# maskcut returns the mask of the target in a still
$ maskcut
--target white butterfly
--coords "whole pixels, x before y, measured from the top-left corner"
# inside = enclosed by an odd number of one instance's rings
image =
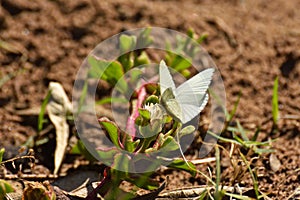
[[[207,90],[211,82],[214,70],[213,68],[209,68],[199,73],[180,85],[177,89],[175,86],[175,84],[169,71],[164,61],[161,61],[159,69],[160,82],[161,102],[164,107],[168,113],[170,115],[184,124],[188,122],[198,115],[204,108],[208,101],[208,97]]]

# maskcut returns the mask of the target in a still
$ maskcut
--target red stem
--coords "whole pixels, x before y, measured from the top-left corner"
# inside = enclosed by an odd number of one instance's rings
[[[138,89],[137,94],[138,97],[137,102],[130,117],[128,119],[126,127],[126,131],[134,138],[136,134],[135,121],[136,119],[139,115],[138,108],[141,108],[142,104],[145,99],[147,94],[146,91],[145,84],[144,84]]]

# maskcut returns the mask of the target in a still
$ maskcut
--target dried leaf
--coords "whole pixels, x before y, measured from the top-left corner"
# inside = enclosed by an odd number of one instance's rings
[[[54,174],[57,174],[62,162],[68,142],[69,132],[69,127],[67,123],[67,114],[68,112],[72,113],[72,105],[67,96],[61,84],[60,84],[56,82],[50,82],[49,87],[50,92],[51,90],[51,96],[49,102],[47,106],[47,110],[51,121],[54,125],[56,130],[56,140],[55,159],[55,163]]]
[[[28,186],[24,191],[22,198],[22,200],[30,200],[34,199],[45,200],[55,200],[56,198],[55,192],[49,182],[45,181],[43,184],[38,182],[29,182]]]
[[[275,154],[271,154],[269,158],[270,166],[272,170],[273,171],[275,172],[279,170],[281,166],[281,162],[280,161]]]

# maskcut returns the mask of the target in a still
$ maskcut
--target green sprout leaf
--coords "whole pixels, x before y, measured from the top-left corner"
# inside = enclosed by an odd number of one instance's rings
[[[153,39],[150,35],[152,30],[151,30],[150,26],[149,28],[144,29],[140,34],[137,39],[137,44],[135,45],[139,48],[140,47],[147,47],[153,43]]]
[[[71,154],[79,154],[83,155],[86,159],[90,161],[94,161],[96,160],[94,156],[87,150],[85,146],[81,140],[78,140],[76,144],[72,147],[71,152]]]
[[[136,58],[134,64],[135,62],[135,66],[138,66],[148,64],[150,63],[150,60],[147,53],[144,51],[142,51],[140,55],[138,57],[134,57]]]
[[[149,111],[147,109],[139,108],[138,111],[140,116],[145,120],[150,120],[151,116]]]
[[[124,134],[125,140],[125,150],[129,152],[134,152],[138,145],[139,145],[140,141],[140,140],[133,141],[131,136],[127,135],[129,134]]]
[[[128,101],[128,100],[124,98],[120,98],[114,97],[116,98],[112,97],[108,97],[104,98],[100,99],[102,100],[96,101],[97,106],[98,105],[100,105],[114,103],[127,103]]]
[[[114,122],[110,121],[106,118],[103,118],[99,119],[99,122],[102,127],[106,130],[108,134],[110,139],[114,145],[118,148],[121,148],[119,140],[119,130],[117,126]]]
[[[116,86],[116,87],[119,91],[124,92],[127,90],[127,84],[123,76],[124,74],[123,66],[117,61],[113,61],[111,62],[97,59],[97,58],[93,56],[88,56],[88,61],[91,67],[89,71],[89,76],[92,78],[100,78],[103,80],[107,81],[112,86]]]
[[[135,48],[136,44],[136,36],[132,36],[124,35],[125,34],[121,35],[119,39],[120,43],[120,49],[122,53],[127,53],[125,52],[131,51]]]
[[[175,159],[175,160],[171,162],[172,163],[167,166],[169,167],[182,170],[189,172],[192,176],[196,176],[197,172],[197,170],[194,164],[188,161],[188,162],[183,161],[185,160],[179,159]]]
[[[195,127],[191,125],[190,125],[188,126],[187,126],[180,130],[179,136],[181,137],[185,135],[188,135],[194,132],[195,131]]]
[[[186,69],[190,67],[191,66],[191,62],[190,59],[187,59],[180,56],[176,56],[171,64],[172,67],[177,71],[181,71]]]
[[[155,95],[150,95],[145,101],[145,105],[148,105],[155,104],[159,103],[159,98]]]
[[[38,132],[42,131],[43,127],[43,125],[45,122],[44,116],[46,109],[46,107],[48,103],[51,96],[51,90],[49,90],[45,98],[42,103],[40,113],[39,111],[38,122]]]
[[[177,142],[175,141],[174,137],[170,136],[167,136],[164,140],[160,148],[161,149],[162,149],[167,152],[168,151],[174,151],[178,149],[179,147]]]
[[[14,192],[14,189],[13,188],[9,183],[4,180],[0,179],[0,199],[5,199],[6,192],[7,193]]]

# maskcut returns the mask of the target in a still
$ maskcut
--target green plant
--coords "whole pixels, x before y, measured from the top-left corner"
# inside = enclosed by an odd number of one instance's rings
[[[272,104],[272,114],[273,122],[272,133],[273,133],[277,132],[278,126],[279,114],[278,97],[278,77],[276,77],[274,81],[273,91]]]
[[[233,109],[229,112],[224,106],[223,108],[225,115],[225,124],[222,131],[222,134],[225,135],[225,133],[231,133],[231,139],[230,137],[220,136],[210,131],[208,131],[209,134],[223,142],[229,143],[236,144],[247,150],[249,152],[253,151],[258,154],[267,153],[273,152],[273,150],[271,149],[260,148],[263,146],[270,146],[270,141],[265,141],[263,142],[257,141],[259,133],[260,133],[260,127],[258,127],[251,138],[248,137],[248,133],[249,131],[244,128],[240,123],[239,121],[233,122],[233,119],[237,110],[238,105],[242,94],[240,91],[237,99],[234,104]],[[213,97],[218,101],[220,101],[217,95],[212,92],[210,92]],[[236,126],[232,126],[231,124],[236,124]],[[222,105],[221,102],[217,102],[221,105]]]
[[[114,199],[122,193],[118,187],[122,181],[128,181],[141,188],[149,190],[157,189],[159,184],[150,178],[156,169],[162,165],[177,169],[184,170],[196,176],[197,171],[195,167],[192,163],[182,159],[170,158],[172,152],[180,150],[179,141],[181,137],[194,132],[195,128],[191,126],[182,127],[181,123],[174,119],[169,115],[164,114],[162,99],[155,95],[149,95],[146,99],[147,93],[141,87],[137,92],[137,99],[143,102],[137,110],[137,116],[133,122],[138,126],[138,130],[132,129],[127,132],[119,128],[116,123],[104,117],[99,119],[100,124],[107,134],[107,136],[115,146],[107,150],[98,150],[99,157],[111,165],[111,167],[107,167],[104,177],[99,185],[94,192],[89,195],[88,199],[94,199],[98,192],[107,199]],[[146,172],[142,173],[131,173],[131,168],[135,168],[140,162],[148,163]],[[130,199],[133,194],[128,194],[122,197],[124,199]],[[144,137],[136,137],[137,134]],[[164,153],[157,154],[160,151]],[[154,94],[158,88],[156,87]],[[167,124],[166,127],[162,125]]]
[[[6,194],[7,193],[14,192],[14,191],[13,187],[9,183],[2,179],[0,179],[0,199],[4,199]],[[3,149],[2,147],[0,150],[0,166],[2,163],[3,155],[5,151],[4,147]]]
[[[98,193],[106,199],[130,199],[135,195],[132,193],[124,193],[118,186],[124,181],[130,182],[140,188],[151,190],[159,188],[159,183],[151,179],[151,175],[162,165],[168,167],[186,171],[195,176],[197,171],[195,166],[184,158],[171,158],[172,152],[182,152],[179,142],[181,138],[196,131],[193,126],[183,126],[181,122],[172,113],[178,108],[167,108],[168,98],[172,99],[172,94],[163,96],[157,84],[142,84],[139,88],[135,89],[130,99],[131,114],[126,125],[126,130],[121,129],[116,123],[105,117],[100,117],[99,122],[102,128],[113,145],[112,148],[105,149],[97,148],[98,157],[108,165],[103,174],[103,178],[97,188],[90,194],[87,199],[95,199]],[[151,29],[147,29],[138,36],[121,35],[119,39],[119,48],[122,54],[117,60],[110,61],[102,60],[93,55],[88,57],[88,62],[90,66],[88,74],[88,78],[93,79],[101,79],[109,84],[111,88],[115,88],[118,92],[126,94],[130,89],[130,84],[137,82],[141,72],[138,70],[134,71],[134,67],[151,62],[145,50],[132,51],[142,42],[150,45],[153,40],[150,36]],[[171,67],[183,74],[185,77],[190,76],[188,69],[191,65],[190,57],[195,56],[200,50],[189,44],[196,38],[198,43],[202,42],[206,36],[196,37],[192,30],[188,32],[192,39],[186,39],[178,38],[176,54],[168,52],[165,58]],[[78,141],[77,145],[73,147],[72,153],[80,153],[86,156],[89,160],[94,159],[84,146],[82,142]],[[102,104],[116,102],[124,102],[124,99],[118,98],[105,97],[95,103]],[[130,171],[140,164],[148,162],[146,172],[140,173],[135,173]],[[83,104],[87,94],[87,82],[85,82],[79,104]],[[130,81],[125,80],[124,76],[129,70],[133,71]],[[85,109],[80,105],[77,112],[79,113]],[[189,55],[186,59],[181,55]],[[155,152],[164,152],[159,155]]]
[[[195,43],[193,42],[200,44],[206,39],[208,35],[206,34],[202,34],[201,36],[197,36],[193,30],[189,29],[187,33],[188,37],[190,38],[184,38],[180,37],[180,36],[176,38],[177,40],[175,48],[171,52],[171,44],[167,42],[166,49],[167,49],[167,53],[165,58],[166,62],[167,65],[173,68],[177,71],[183,74],[183,76],[188,77],[190,76],[190,72],[188,69],[192,64],[191,65],[192,58],[193,58],[202,50],[197,46],[192,44]]]
[[[0,164],[2,161],[3,157],[5,150],[6,149],[2,148],[0,150]]]
[[[228,131],[232,134],[232,139],[219,136],[212,132],[208,131],[209,134],[223,142],[225,142],[235,144],[240,146],[249,152],[253,151],[258,154],[274,152],[273,151],[272,149],[261,148],[261,147],[266,146],[270,146],[270,141],[256,141],[260,130],[258,127],[256,131],[252,138],[247,137],[247,132],[241,125],[237,120],[237,127],[235,127],[229,126],[227,130]],[[239,134],[240,136],[237,135]]]

